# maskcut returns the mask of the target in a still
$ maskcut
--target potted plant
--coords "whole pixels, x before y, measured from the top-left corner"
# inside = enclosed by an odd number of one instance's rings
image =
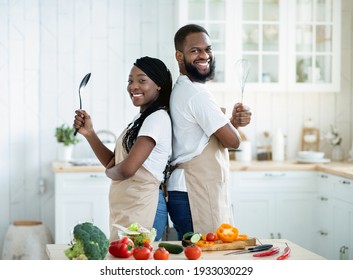
[[[76,144],[80,141],[77,137],[74,136],[74,128],[69,126],[65,124],[60,125],[62,126],[56,127],[55,134],[58,144],[59,142],[58,159],[60,161],[69,161],[71,158],[73,147]]]

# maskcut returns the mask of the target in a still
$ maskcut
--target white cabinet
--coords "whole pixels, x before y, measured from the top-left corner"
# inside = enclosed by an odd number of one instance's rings
[[[308,171],[270,171],[266,172],[258,171],[251,171],[247,172],[239,171],[233,171],[231,174],[231,191],[232,205],[234,216],[234,224],[242,232],[258,238],[286,238],[310,250],[314,248],[315,228],[313,225],[315,221],[315,209],[314,202],[317,191],[317,180],[314,172]]]
[[[318,194],[316,197],[317,210],[316,217],[317,215],[316,232],[316,247],[314,250],[316,253],[328,259],[332,259],[331,252],[333,251],[332,246],[332,242],[330,242],[332,234],[333,219],[332,212],[332,205],[333,177],[334,176],[319,172],[318,175]]]
[[[318,219],[317,228],[317,248],[312,250],[328,259],[353,259],[353,180],[346,179],[338,176],[322,173],[318,173],[318,184],[317,215]]]
[[[217,59],[217,69],[216,78],[210,86],[217,87],[221,86],[234,90],[234,81],[237,77],[235,64],[238,59],[244,58],[250,61],[252,66],[248,79],[247,90],[254,91],[297,91],[333,92],[339,91],[340,85],[341,0],[258,0],[254,1],[242,0],[237,1],[229,0],[218,1],[210,0],[179,0],[179,10],[180,26],[189,23],[195,23],[204,26],[208,31],[212,39],[214,52]]]
[[[108,200],[110,181],[103,172],[85,172],[79,173],[71,172],[55,173],[55,243],[60,244],[70,243],[72,236],[72,231],[74,226],[79,222],[92,222],[101,229],[109,236],[109,205]]]

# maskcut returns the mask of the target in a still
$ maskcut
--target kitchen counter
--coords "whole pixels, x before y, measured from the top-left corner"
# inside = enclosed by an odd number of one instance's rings
[[[287,260],[322,260],[326,259],[288,240],[284,239],[263,239],[259,241],[263,244],[273,244],[274,247],[279,247],[281,251],[277,254],[272,256],[264,257],[259,258],[253,257],[251,253],[235,255],[224,255],[227,253],[232,252],[238,250],[216,251],[204,251],[202,254],[201,260],[275,260],[278,256],[282,254],[285,247],[287,243],[291,249],[291,253]],[[63,244],[46,244],[46,251],[50,260],[67,260],[67,259],[64,253],[65,249],[69,248],[69,245]],[[183,253],[179,254],[170,254],[170,260],[186,260],[186,256]],[[135,260],[132,256],[126,259],[115,258],[108,253],[106,259],[109,260]],[[169,243],[181,244],[181,241],[165,241]],[[153,247],[155,250],[158,246],[158,242],[154,242]]]
[[[353,162],[340,162],[318,163],[299,163],[296,161],[286,161],[282,162],[266,161],[254,161],[248,162],[230,161],[230,170],[233,171],[319,171],[347,178],[348,179],[353,179]]]
[[[259,161],[243,162],[231,160],[230,163],[230,170],[233,171],[302,171],[319,171],[347,178],[353,180],[353,162],[340,162],[318,163],[299,163],[295,161],[273,162],[275,161]],[[64,172],[104,172],[105,168],[101,165],[75,165],[65,162],[52,162],[52,168],[53,172],[57,173]]]

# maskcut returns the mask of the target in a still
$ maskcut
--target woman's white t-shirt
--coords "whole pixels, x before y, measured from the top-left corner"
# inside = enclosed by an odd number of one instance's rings
[[[156,177],[159,181],[163,181],[164,177],[163,171],[164,171],[171,154],[172,144],[172,129],[170,117],[168,113],[164,110],[157,110],[157,111],[149,115],[144,121],[139,131],[138,136],[146,136],[150,137],[154,140],[156,144],[149,156],[143,164],[144,167]],[[140,115],[139,113],[134,120],[136,120]]]

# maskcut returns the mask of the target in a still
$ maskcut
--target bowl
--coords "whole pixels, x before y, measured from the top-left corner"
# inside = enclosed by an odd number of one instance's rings
[[[323,159],[325,154],[324,153],[324,152],[307,151],[299,151],[298,156],[301,159]]]

